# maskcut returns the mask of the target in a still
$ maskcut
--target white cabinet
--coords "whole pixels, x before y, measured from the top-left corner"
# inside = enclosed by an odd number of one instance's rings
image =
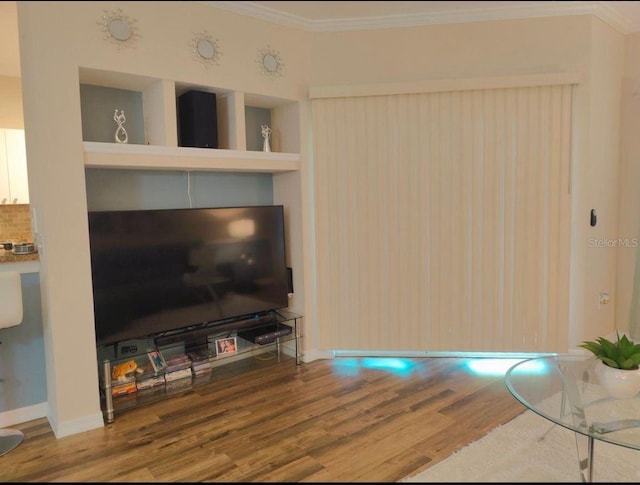
[[[5,204],[9,203],[11,199],[9,180],[7,161],[6,144],[6,137],[4,129],[0,129],[0,203]]]
[[[29,204],[28,179],[24,130],[14,129],[0,129],[0,204]]]

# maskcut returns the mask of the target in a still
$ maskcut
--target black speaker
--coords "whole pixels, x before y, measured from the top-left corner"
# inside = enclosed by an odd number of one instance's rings
[[[215,93],[204,92],[200,91],[189,91],[178,97],[179,146],[188,147],[213,148],[218,148],[216,97]]]
[[[293,276],[292,269],[291,267],[287,267],[287,283],[288,291],[289,295],[294,293],[293,284]]]

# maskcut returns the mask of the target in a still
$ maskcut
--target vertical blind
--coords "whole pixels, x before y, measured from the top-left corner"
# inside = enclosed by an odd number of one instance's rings
[[[411,94],[319,98],[312,101],[314,150],[317,286],[317,309],[321,349],[413,351],[562,351],[567,345],[569,260],[571,84]]]

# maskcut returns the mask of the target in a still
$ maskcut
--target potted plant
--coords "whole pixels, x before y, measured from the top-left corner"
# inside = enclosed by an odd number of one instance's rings
[[[600,336],[594,341],[585,341],[579,346],[593,353],[599,362],[596,368],[596,374],[601,384],[608,392],[611,397],[618,399],[624,399],[634,397],[640,390],[640,344],[636,344],[625,335],[621,337],[616,330],[617,341],[612,341]]]

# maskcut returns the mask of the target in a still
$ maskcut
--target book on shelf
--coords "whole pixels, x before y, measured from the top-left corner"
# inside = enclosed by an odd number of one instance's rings
[[[111,393],[114,397],[128,394],[133,393],[137,391],[137,387],[135,381],[134,382],[130,382],[122,384],[117,385],[111,388]]]
[[[211,364],[208,362],[200,364],[193,364],[191,367],[194,372],[210,370],[211,368]]]
[[[191,366],[191,361],[189,360],[185,360],[187,361],[175,362],[173,363],[165,368],[165,373],[175,372],[176,371],[190,368]]]
[[[209,365],[205,367],[196,368],[193,368],[193,373],[194,377],[197,377],[211,374],[212,370],[211,366]]]
[[[157,385],[149,388],[139,389],[136,395],[141,399],[147,399],[159,396],[164,395],[165,391],[165,384],[163,380],[162,385]]]
[[[169,355],[165,355],[166,363],[165,372],[172,372],[177,370],[181,370],[191,366],[191,361],[185,353],[181,352],[174,352]]]
[[[191,366],[193,370],[194,374],[199,373],[202,371],[206,372],[206,371],[211,369],[210,352],[206,349],[202,349],[200,350],[187,353],[191,361]]]
[[[210,362],[210,354],[208,349],[198,349],[200,350],[191,351],[187,352],[187,355],[194,364],[199,363]]]
[[[166,373],[165,375],[165,379],[167,383],[173,381],[184,378],[193,376],[192,375],[192,371],[190,366],[186,368],[182,369],[171,372]]]
[[[156,376],[152,376],[148,378],[142,379],[137,382],[137,389],[140,390],[148,389],[157,386],[161,386],[165,384],[165,375],[158,375]]]

